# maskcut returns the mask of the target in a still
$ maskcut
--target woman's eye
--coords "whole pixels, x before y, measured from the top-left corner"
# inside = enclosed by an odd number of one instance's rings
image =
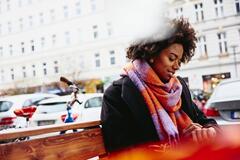
[[[176,59],[173,57],[169,57],[170,62],[171,61],[174,61]]]

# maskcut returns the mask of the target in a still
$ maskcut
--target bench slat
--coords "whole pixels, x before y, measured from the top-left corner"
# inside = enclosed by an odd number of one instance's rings
[[[12,160],[31,160],[35,159],[54,160],[54,159],[59,160],[66,159],[70,160],[81,159],[86,159],[105,154],[106,152],[104,146],[101,130],[101,128],[90,128],[92,129],[87,129],[80,132],[67,134],[44,138],[36,139],[14,143],[0,144],[0,155],[1,159]]]
[[[58,132],[64,130],[79,129],[83,129],[89,127],[93,127],[98,126],[102,123],[99,121],[89,121],[91,122],[74,123],[55,125],[42,126],[36,127],[19,129],[15,129],[3,131],[0,132],[0,141],[3,140],[12,139],[22,137],[38,135],[43,134],[54,132]]]

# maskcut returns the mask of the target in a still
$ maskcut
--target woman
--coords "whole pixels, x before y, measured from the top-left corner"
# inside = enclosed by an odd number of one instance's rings
[[[147,42],[139,42],[130,46],[127,51],[127,57],[132,61],[123,68],[122,78],[114,82],[104,93],[101,117],[104,140],[106,148],[109,152],[119,149],[145,143],[157,141],[164,143],[175,144],[184,138],[190,138],[197,142],[211,138],[216,135],[217,123],[212,119],[207,119],[192,101],[189,90],[183,79],[174,75],[179,68],[182,62],[188,62],[194,54],[196,39],[194,30],[187,21],[183,19],[173,20],[171,26],[175,28],[173,34],[166,39],[162,40]]]

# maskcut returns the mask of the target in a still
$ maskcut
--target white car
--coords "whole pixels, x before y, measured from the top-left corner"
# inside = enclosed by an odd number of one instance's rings
[[[66,95],[68,96],[62,96],[41,101],[37,107],[36,111],[30,120],[30,126],[40,126],[54,124],[59,124],[64,123],[64,119],[62,117],[66,115],[67,113],[67,102],[71,100],[71,95]],[[76,120],[74,121],[78,122],[100,120],[100,115],[102,103],[102,100],[103,94],[99,93],[95,93],[91,94],[79,94],[77,95],[78,99],[81,103],[82,104],[75,103],[72,107],[72,113],[74,117],[75,115]]]
[[[55,97],[59,97],[57,95],[51,94],[39,93],[35,93],[37,94],[27,94],[11,96],[0,98],[0,131],[1,129],[12,128],[22,128],[26,127],[26,119],[22,117],[18,117],[14,114],[14,110],[19,109],[30,106],[35,105],[40,101],[44,99]]]
[[[206,116],[213,118],[216,120],[218,124],[223,125],[240,124],[240,79],[230,79],[222,81],[218,84],[210,98],[207,102],[203,110]]]

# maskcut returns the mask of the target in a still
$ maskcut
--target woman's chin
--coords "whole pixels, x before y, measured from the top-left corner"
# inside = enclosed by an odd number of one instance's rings
[[[163,84],[164,83],[168,83],[170,81],[171,77],[167,77],[169,78],[162,79]]]

